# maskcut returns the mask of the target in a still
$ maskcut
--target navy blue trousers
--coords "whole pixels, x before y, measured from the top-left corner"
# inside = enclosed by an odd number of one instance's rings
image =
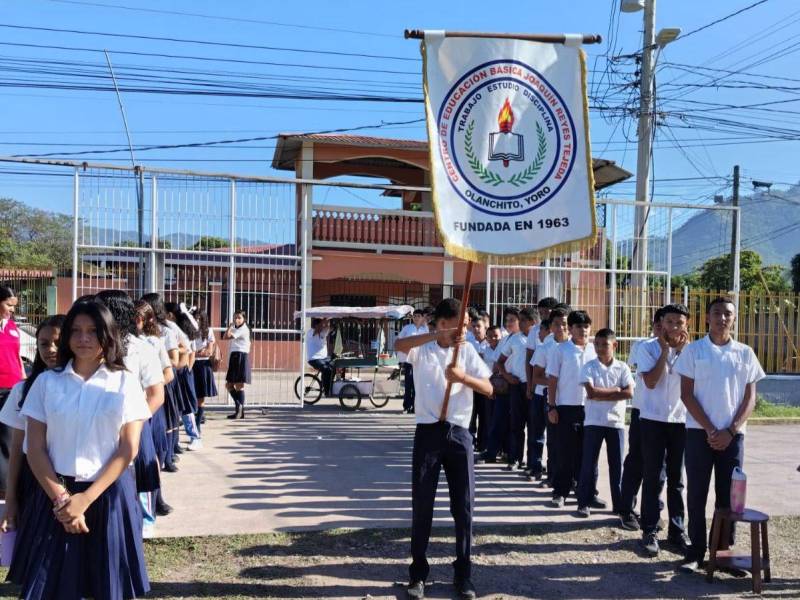
[[[403,409],[407,411],[414,409],[415,403],[415,390],[413,376],[413,366],[409,363],[404,363],[402,364],[404,376],[404,388]]]
[[[684,531],[685,508],[683,497],[684,484],[683,477],[684,456],[686,441],[686,429],[684,423],[668,423],[641,418],[640,422],[642,439],[647,440],[642,446],[644,468],[643,473],[641,516],[641,526],[645,534],[657,532],[661,511],[660,496],[663,485],[663,473],[666,464],[667,505],[669,517],[668,537],[675,537]]]
[[[523,462],[525,450],[525,428],[527,423],[528,405],[528,401],[526,397],[527,387],[527,383],[522,382],[510,386],[510,442],[509,463]]]
[[[578,482],[583,454],[583,446],[584,430],[583,423],[585,414],[583,406],[565,406],[557,406],[558,417],[557,432],[557,469],[554,484],[553,496],[569,497],[573,484]]]
[[[744,435],[738,434],[724,451],[713,450],[708,443],[705,430],[687,428],[685,461],[687,476],[687,496],[688,528],[691,546],[687,559],[702,561],[708,547],[705,511],[712,471],[714,475],[715,493],[715,508],[730,508],[730,492],[732,472],[735,467],[742,467],[744,452]],[[734,527],[731,527],[731,538],[728,543],[733,544]]]
[[[589,425],[584,427],[583,442],[583,452],[579,483],[577,493],[579,506],[587,506],[596,494],[598,474],[598,463],[601,446],[605,441],[609,473],[610,491],[613,511],[618,512],[621,499],[621,485],[622,459],[624,448],[624,429],[610,427]]]
[[[487,451],[488,456],[494,458],[501,449],[506,449],[508,444],[510,415],[510,399],[509,395],[500,395],[498,394],[492,402],[494,402],[488,440]]]
[[[308,363],[312,368],[316,369],[320,372],[323,392],[326,396],[330,394],[334,371],[332,358],[328,357],[324,359],[317,359],[309,360]]]
[[[456,541],[456,559],[453,564],[456,579],[470,578],[471,573],[472,516],[474,505],[474,464],[471,435],[467,429],[447,422],[430,424],[418,424],[415,431],[412,464],[412,521],[411,546],[412,562],[409,569],[410,581],[426,581],[430,570],[426,555],[431,530],[436,492],[442,467],[445,473],[450,497],[450,511],[455,523]]]
[[[528,429],[527,450],[528,469],[539,476],[543,470],[542,458],[544,453],[545,441],[545,434],[547,423],[546,397],[535,393],[528,401],[527,425]],[[548,466],[550,462],[550,441],[548,438]]]
[[[474,391],[473,398],[473,411],[469,430],[475,441],[475,449],[482,453],[486,448],[489,435],[489,431],[491,420],[493,401],[485,396]]]

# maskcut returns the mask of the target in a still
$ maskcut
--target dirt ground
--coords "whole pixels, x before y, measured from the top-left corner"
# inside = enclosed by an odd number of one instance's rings
[[[179,538],[147,541],[147,551],[153,588],[148,598],[202,599],[211,598],[249,599],[254,598],[356,598],[389,599],[406,597],[402,584],[406,581],[409,543],[408,530],[340,530],[219,537]],[[700,575],[684,575],[674,571],[680,557],[663,549],[659,559],[646,559],[638,552],[637,534],[620,530],[612,519],[605,521],[477,528],[474,549],[474,582],[482,599],[612,599],[752,598],[750,578],[738,579],[722,574],[711,585]],[[800,598],[800,517],[782,517],[771,522],[772,582],[765,585],[764,598]],[[444,528],[435,530],[430,549],[432,573],[426,596],[433,599],[452,598],[452,531]],[[0,586],[0,598],[13,598],[13,589],[7,585]],[[740,536],[739,543],[746,550],[749,536]]]

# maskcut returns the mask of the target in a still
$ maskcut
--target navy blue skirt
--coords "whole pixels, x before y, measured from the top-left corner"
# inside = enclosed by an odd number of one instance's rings
[[[142,534],[142,514],[136,491],[133,470],[129,469],[90,506],[85,515],[89,534],[68,534],[53,515],[51,501],[39,486],[27,507],[31,514],[26,526],[18,530],[14,555],[8,577],[10,581],[22,586],[21,597],[27,600],[79,600],[84,597],[98,600],[118,600],[142,597],[150,588],[143,551]],[[91,484],[87,482],[75,482],[73,478],[65,478],[69,492],[74,493],[85,491]]]
[[[165,407],[162,405],[151,418],[151,430],[153,441],[154,450],[160,465],[165,465],[168,446],[168,441],[165,411]]]
[[[195,390],[197,398],[208,398],[218,396],[218,392],[213,371],[210,360],[205,359],[203,360],[196,360],[193,366],[193,371]]]
[[[137,492],[151,492],[160,488],[159,460],[154,443],[151,420],[147,420],[142,429],[138,453],[134,461],[135,472],[136,476],[136,486]]]
[[[195,390],[194,377],[191,370],[187,367],[183,367],[177,370],[176,378],[178,381],[178,385],[180,392],[180,401],[179,406],[181,410],[181,415],[191,414],[197,412],[197,396]]]
[[[249,358],[249,353],[239,352],[231,352],[229,356],[228,367],[226,378],[226,382],[231,383],[251,383],[251,370]]]
[[[171,432],[179,427],[181,423],[180,398],[181,394],[177,375],[177,371],[173,368],[174,377],[172,381],[165,385],[165,399],[164,410],[166,422],[166,429],[167,433]]]

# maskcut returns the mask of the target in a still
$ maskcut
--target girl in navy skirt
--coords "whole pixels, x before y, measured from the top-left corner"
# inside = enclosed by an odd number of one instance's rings
[[[234,414],[228,416],[227,419],[244,419],[245,394],[244,389],[245,384],[251,383],[251,370],[249,356],[251,344],[250,331],[246,323],[246,315],[242,310],[234,313],[233,322],[222,337],[231,340],[227,374],[226,375],[226,388],[234,401],[236,409]]]
[[[0,413],[0,421],[12,430],[11,444],[9,448],[9,469],[6,483],[5,513],[0,528],[4,532],[15,530],[22,524],[24,511],[33,490],[32,486],[36,484],[28,463],[25,442],[25,419],[20,413],[28,392],[38,376],[45,371],[56,366],[58,344],[65,315],[49,316],[39,324],[35,333],[37,349],[31,372],[27,379],[14,385]]]
[[[216,345],[215,336],[209,325],[208,315],[203,310],[194,314],[198,324],[199,336],[192,342],[195,355],[195,361],[193,367],[194,382],[198,405],[197,418],[198,431],[205,422],[204,411],[204,402],[206,397],[216,397],[218,393],[210,357],[214,356]]]
[[[21,596],[30,600],[78,600],[82,598],[117,600],[140,597],[150,590],[143,553],[140,506],[137,501],[133,471],[130,466],[137,453],[143,422],[151,417],[139,380],[124,367],[120,334],[109,311],[99,303],[87,302],[74,304],[66,318],[59,343],[56,369],[41,374],[30,389],[21,413],[27,418],[28,459],[39,484],[26,511],[31,511],[25,527],[19,531],[11,569],[12,581],[22,586]]]
[[[198,333],[194,321],[183,304],[165,303],[168,319],[167,323],[176,334],[178,338],[180,347],[180,359],[176,374],[180,398],[181,419],[186,433],[190,439],[188,450],[198,450],[202,448],[202,443],[196,424],[197,399],[194,384],[192,369],[194,361],[194,352],[192,344]]]

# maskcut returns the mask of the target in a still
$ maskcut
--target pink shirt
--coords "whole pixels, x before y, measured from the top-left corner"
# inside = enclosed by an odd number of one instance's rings
[[[20,333],[16,325],[13,320],[10,319],[5,322],[5,326],[0,331],[0,389],[6,389],[11,388],[23,378],[20,363]]]

